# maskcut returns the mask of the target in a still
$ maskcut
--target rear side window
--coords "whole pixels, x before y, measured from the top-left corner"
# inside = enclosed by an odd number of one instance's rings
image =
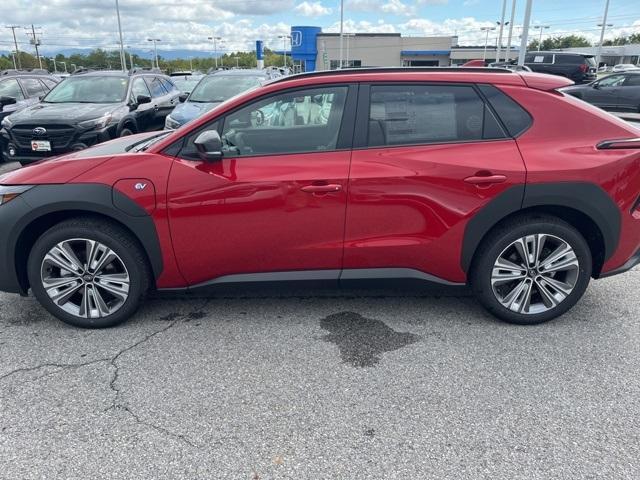
[[[480,89],[487,99],[501,120],[508,132],[510,136],[515,137],[519,135],[529,128],[532,122],[531,116],[517,103],[497,88],[491,85],[479,85]]]
[[[371,86],[368,141],[368,146],[402,145],[436,143],[445,143],[481,140],[491,138],[505,138],[504,134],[498,123],[472,86],[444,85],[393,85],[377,86]]]
[[[624,86],[640,86],[640,74],[635,74],[637,75],[628,75],[624,83]]]
[[[583,56],[577,55],[556,54],[556,58],[555,63],[570,64],[580,65],[585,63],[585,59]]]
[[[538,53],[536,54],[527,54],[525,57],[525,63],[542,64],[549,64],[553,63],[553,54],[542,54]]]
[[[44,83],[47,90],[48,91],[54,88],[57,84],[55,81],[45,78],[39,80]]]
[[[5,96],[14,98],[17,100],[23,100],[24,96],[18,83],[16,79],[8,79],[0,81],[0,96]]]
[[[35,97],[43,95],[46,93],[45,89],[42,83],[40,83],[37,79],[29,78],[21,78],[20,81],[25,89],[28,97]]]

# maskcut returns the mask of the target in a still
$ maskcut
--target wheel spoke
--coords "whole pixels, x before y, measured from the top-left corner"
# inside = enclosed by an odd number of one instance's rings
[[[122,300],[126,300],[129,290],[129,277],[125,274],[114,274],[110,275],[105,275],[97,276],[95,286],[103,289]]]
[[[91,317],[102,317],[110,315],[110,310],[99,291],[94,285],[89,285],[87,290],[90,296],[92,305],[94,307],[91,311]]]
[[[569,270],[575,269],[579,268],[579,263],[575,253],[571,250],[564,255],[559,258],[554,262],[550,262],[545,265],[541,267],[541,272],[545,274],[550,273]]]
[[[73,259],[76,256],[69,257],[65,251],[61,248],[61,244],[58,244],[48,252],[44,259],[44,261],[49,263],[58,268],[64,271],[72,273],[77,275],[82,272],[82,267],[80,262]]]
[[[79,277],[74,276],[72,277],[62,277],[56,278],[50,277],[43,279],[43,285],[49,294],[49,290],[53,291],[58,289],[61,287],[69,285],[78,283]]]
[[[575,258],[575,254],[572,248],[564,242],[560,245],[540,263],[539,267],[543,270],[545,270],[550,266],[562,259],[566,256],[570,254]]]
[[[564,299],[565,295],[561,293],[558,296],[562,297],[559,300],[551,290],[556,290],[552,288],[549,289],[550,284],[542,279],[537,281],[536,280],[537,289],[541,297],[546,308],[549,309],[554,307],[558,305]]]
[[[89,318],[89,310],[90,310],[88,294],[88,287],[85,283],[82,287],[82,298],[81,302],[79,306],[79,311],[78,313],[80,317]]]
[[[117,255],[110,249],[104,245],[99,244],[95,249],[91,263],[89,263],[89,268],[91,272],[98,274],[108,265],[117,258]]]
[[[508,309],[518,312],[528,311],[531,299],[532,288],[531,287],[531,280],[525,279],[513,288],[504,298],[501,302]]]
[[[65,305],[71,298],[71,297],[83,287],[83,283],[76,283],[76,285],[68,288],[60,292],[57,288],[47,290],[47,294],[49,295],[53,302],[60,306]]]

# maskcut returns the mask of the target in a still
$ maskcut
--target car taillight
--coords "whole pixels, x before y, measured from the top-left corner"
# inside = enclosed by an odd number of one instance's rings
[[[588,70],[588,65],[586,64],[581,64],[579,67],[581,72],[584,73],[586,73]]]

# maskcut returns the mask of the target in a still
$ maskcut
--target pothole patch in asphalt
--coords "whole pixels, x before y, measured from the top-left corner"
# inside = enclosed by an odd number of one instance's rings
[[[379,363],[383,353],[394,351],[414,343],[421,338],[417,335],[406,332],[397,332],[379,320],[366,318],[354,312],[347,311],[330,315],[320,321],[320,326],[331,333],[322,337],[322,340],[336,344],[340,351],[342,361],[356,367],[371,367]]]

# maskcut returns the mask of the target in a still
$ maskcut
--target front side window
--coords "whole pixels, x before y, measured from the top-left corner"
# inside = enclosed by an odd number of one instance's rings
[[[298,152],[316,152],[336,150],[348,88],[344,86],[320,88],[285,93],[255,102],[228,115],[225,119],[222,134],[224,148],[228,155],[238,156],[255,155],[282,154]]]
[[[140,95],[147,96],[151,96],[148,88],[146,84],[142,78],[138,77],[133,80],[131,92],[132,102],[137,104],[137,97]]]
[[[152,97],[155,98],[165,95],[167,93],[162,84],[160,80],[156,77],[151,78],[147,77],[145,79],[148,85]]]
[[[169,93],[177,93],[178,91],[175,85],[170,81],[167,79],[161,78],[158,80],[160,80],[165,90]]]
[[[44,99],[44,102],[51,103],[118,103],[124,101],[126,97],[128,82],[128,77],[106,76],[102,77],[98,76],[82,76],[74,77],[72,76],[62,81],[54,88],[49,93]]]
[[[16,79],[7,79],[0,81],[0,96],[11,97],[17,99],[15,101],[24,100],[24,96],[18,83]]]
[[[616,87],[621,85],[625,80],[625,75],[611,75],[600,80],[597,84],[600,87]]]
[[[368,146],[402,145],[472,141],[493,138],[504,138],[504,134],[492,114],[472,86],[442,85],[396,85],[392,86],[372,86],[370,98]]]

